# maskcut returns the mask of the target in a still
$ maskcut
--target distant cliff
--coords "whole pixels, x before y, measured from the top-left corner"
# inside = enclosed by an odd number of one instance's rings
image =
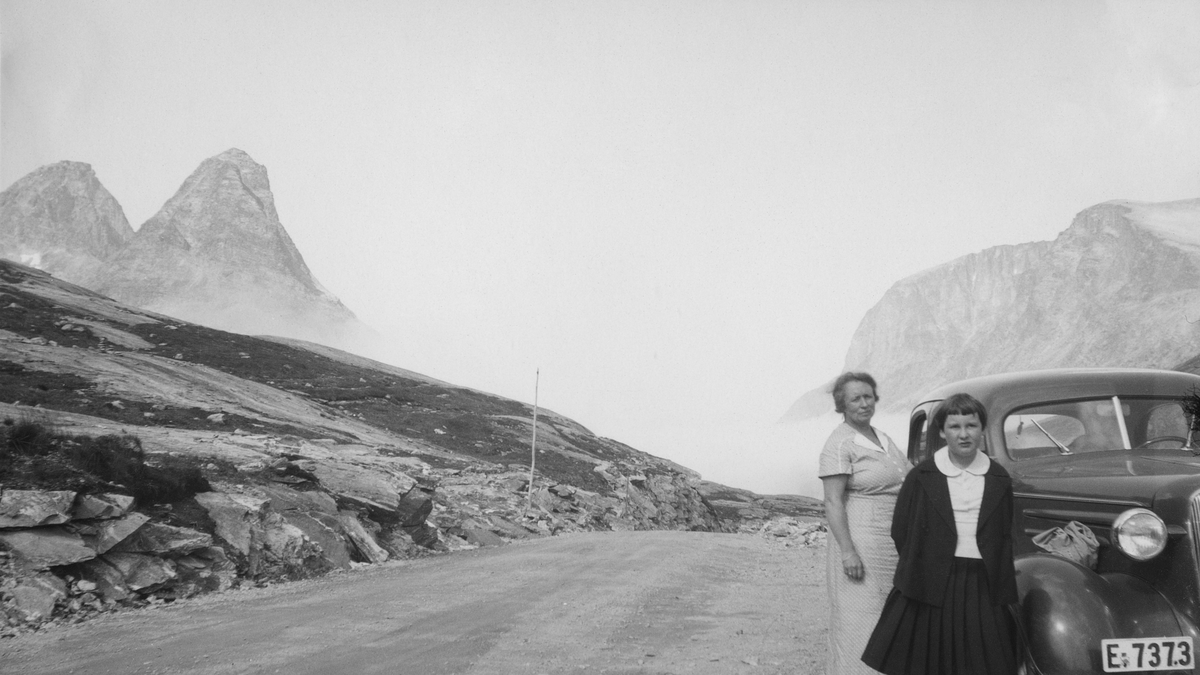
[[[1166,203],[1108,202],[1083,210],[1055,240],[995,247],[951,261],[897,282],[862,319],[851,341],[843,370],[867,370],[879,381],[882,410],[907,410],[923,392],[937,385],[972,376],[1027,369],[1079,366],[1173,367],[1200,352],[1200,199]],[[832,410],[826,385],[802,395],[784,415],[784,422],[815,416]]]

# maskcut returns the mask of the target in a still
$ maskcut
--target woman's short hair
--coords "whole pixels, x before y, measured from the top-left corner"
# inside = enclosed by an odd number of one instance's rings
[[[872,376],[865,372],[846,372],[836,378],[830,391],[834,400],[835,412],[840,413],[845,413],[845,408],[844,395],[846,386],[851,382],[861,382],[870,386],[877,402],[879,399],[876,382]]]
[[[939,404],[932,415],[932,425],[938,430],[943,430],[947,418],[951,415],[977,415],[982,427],[987,428],[987,413],[982,403],[967,393],[957,393],[948,397]]]

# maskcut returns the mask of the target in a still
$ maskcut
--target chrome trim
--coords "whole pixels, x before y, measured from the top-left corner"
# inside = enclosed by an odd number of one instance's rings
[[[1200,581],[1200,492],[1194,493],[1189,503],[1189,528],[1191,532],[1191,542],[1194,559],[1197,563],[1195,567],[1198,581]]]
[[[1113,521],[1114,514],[1077,509],[1023,509],[1022,512],[1025,517],[1031,519],[1067,522],[1074,520],[1085,524],[1098,526],[1109,529]]]
[[[1139,562],[1143,562],[1154,559],[1164,551],[1167,543],[1165,538],[1161,547],[1151,555],[1144,557],[1138,557],[1120,545],[1119,533],[1122,526],[1134,516],[1149,515],[1159,522],[1163,527],[1164,537],[1169,538],[1165,521],[1155,512],[1146,508],[1138,507],[1120,513],[1113,520],[1110,530],[1112,534],[1110,541],[1115,547],[1131,559]]]
[[[1117,421],[1122,438],[1124,449],[1132,449],[1132,447],[1126,423],[1122,404],[1119,396],[1113,395],[1112,400],[1114,408],[1114,415]]]
[[[1019,498],[1058,501],[1077,502],[1096,504],[1104,504],[1108,505],[1145,508],[1144,504],[1140,502],[1127,500],[1108,499],[1082,496],[1072,496],[1050,495],[1035,493],[1014,492],[1014,498]]]

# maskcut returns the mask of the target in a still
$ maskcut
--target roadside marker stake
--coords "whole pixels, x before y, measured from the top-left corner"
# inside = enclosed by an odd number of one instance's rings
[[[527,489],[527,504],[526,511],[528,512],[531,508],[534,480],[534,471],[536,463],[536,445],[538,414],[538,389],[540,378],[540,367],[535,372],[535,399],[533,417],[533,425],[531,447],[531,460],[529,482]]]

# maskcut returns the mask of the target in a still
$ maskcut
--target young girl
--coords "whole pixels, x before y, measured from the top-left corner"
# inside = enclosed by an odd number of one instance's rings
[[[947,444],[911,471],[900,490],[890,532],[899,556],[892,590],[861,659],[875,670],[892,675],[1014,675],[1017,671],[1016,633],[1006,606],[1017,601],[1012,541],[1013,501],[1011,479],[1004,469],[980,450],[988,416],[981,402],[966,394],[956,394],[946,399],[935,411],[931,421]]]

